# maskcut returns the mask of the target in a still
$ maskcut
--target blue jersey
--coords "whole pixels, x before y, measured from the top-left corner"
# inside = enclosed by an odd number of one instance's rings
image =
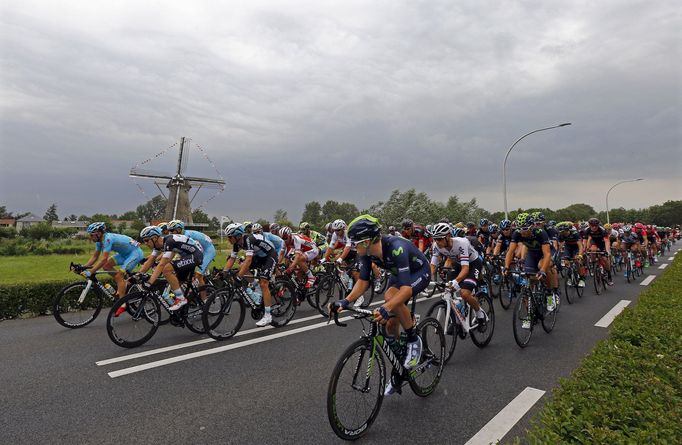
[[[115,252],[123,256],[127,256],[139,249],[139,243],[135,240],[125,235],[106,232],[104,233],[102,241],[95,244],[97,252]]]
[[[412,286],[412,274],[421,271],[425,268],[429,270],[429,263],[425,255],[410,241],[401,237],[395,236],[382,236],[381,240],[382,244],[382,258],[367,255],[360,257],[359,261],[360,265],[360,279],[365,280],[369,280],[372,272],[371,263],[375,263],[380,267],[390,272],[397,280],[399,286]]]
[[[212,239],[208,236],[201,232],[196,231],[192,230],[184,230],[183,234],[192,239],[198,242],[203,248],[204,252],[210,251],[213,247]]]
[[[282,239],[278,236],[268,232],[264,232],[263,234],[265,237],[267,241],[274,245],[277,254],[278,256],[283,247],[284,243]]]

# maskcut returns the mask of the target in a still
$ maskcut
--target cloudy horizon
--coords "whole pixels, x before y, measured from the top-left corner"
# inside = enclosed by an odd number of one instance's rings
[[[388,198],[393,189],[422,191],[441,201],[456,193],[463,201],[474,197],[488,211],[503,210],[501,164],[509,145],[526,132],[568,121],[573,125],[533,134],[518,144],[508,160],[508,207],[560,207],[583,202],[604,211],[606,190],[617,181],[640,177],[646,180],[620,186],[610,194],[610,207],[642,208],[682,197],[682,8],[674,1],[611,1],[596,2],[382,1],[295,2],[265,1],[189,4],[185,2],[7,2],[0,6],[0,136],[0,203],[11,211],[43,214],[49,205],[57,202],[59,215],[125,212],[133,209],[158,193],[151,181],[129,179],[129,169],[186,136],[205,150],[227,182],[227,190],[203,207],[212,216],[228,215],[235,219],[269,218],[281,207],[297,222],[307,201],[346,200],[362,208]],[[216,177],[216,170],[192,148],[187,174]],[[156,171],[171,171],[177,155],[173,152],[148,164]],[[195,202],[202,203],[213,193],[201,191]]]

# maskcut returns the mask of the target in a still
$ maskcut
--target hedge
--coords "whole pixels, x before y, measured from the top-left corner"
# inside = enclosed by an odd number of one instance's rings
[[[531,423],[531,428],[524,439],[517,437],[514,442],[537,444],[583,443],[598,444],[667,444],[680,443],[682,436],[682,261],[679,256],[668,268],[641,296],[638,305],[627,309],[615,320],[608,339],[601,341],[569,379],[562,379],[559,387]]]

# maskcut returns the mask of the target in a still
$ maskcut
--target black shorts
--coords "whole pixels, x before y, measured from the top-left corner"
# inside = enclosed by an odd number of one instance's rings
[[[277,258],[271,255],[269,255],[264,257],[256,256],[253,257],[253,261],[251,265],[252,268],[257,270],[257,274],[258,278],[270,280],[275,269],[277,262]]]
[[[424,266],[420,270],[410,273],[410,286],[412,289],[412,295],[413,297],[426,289],[430,283],[431,277],[431,272],[429,264],[425,262]],[[389,274],[388,287],[400,288],[401,285],[393,274]]]
[[[474,291],[477,286],[479,280],[481,276],[482,262],[480,258],[477,259],[469,263],[469,271],[466,277],[459,284],[462,289],[466,289],[472,291]],[[462,266],[459,263],[455,263],[453,270],[448,273],[447,279],[451,280],[457,277],[461,271]]]
[[[203,259],[203,255],[186,255],[188,256],[183,256],[178,259],[172,261],[171,263],[177,277],[180,282],[181,283],[185,282],[188,278],[194,271],[196,267],[201,266]]]

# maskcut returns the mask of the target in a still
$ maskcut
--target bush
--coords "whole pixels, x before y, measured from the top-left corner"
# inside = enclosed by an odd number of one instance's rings
[[[64,281],[37,283],[10,285],[6,285],[0,286],[0,320],[16,318],[23,314],[42,315],[47,314],[51,312],[52,302],[57,293],[67,285],[73,282],[74,280]]]
[[[678,443],[682,435],[682,313],[682,260],[678,259],[641,296],[639,302],[634,308],[627,308],[615,321],[609,338],[600,342],[569,379],[562,379],[560,386],[540,412],[539,419],[534,421],[525,441],[532,444],[563,443]]]
[[[69,239],[49,242],[45,240],[37,241],[20,237],[12,239],[0,239],[0,255],[7,256],[16,256],[61,254],[78,255],[90,252],[95,247],[83,242],[77,243]]]
[[[0,238],[14,238],[17,236],[17,232],[15,228],[13,227],[0,227]]]

